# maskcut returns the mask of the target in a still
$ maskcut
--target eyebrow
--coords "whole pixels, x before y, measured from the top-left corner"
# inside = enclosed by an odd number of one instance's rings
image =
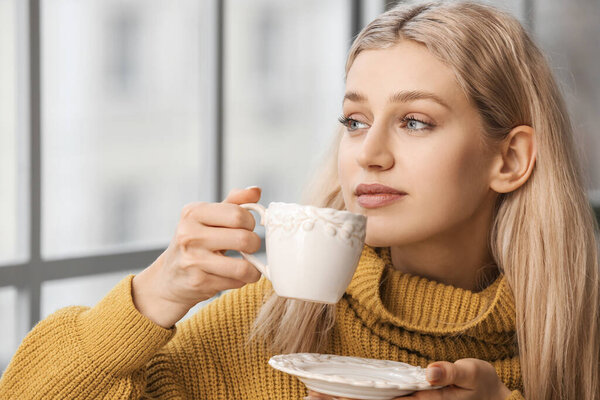
[[[431,100],[449,109],[451,108],[447,103],[434,93],[423,91],[413,90],[411,91],[400,91],[393,94],[389,97],[388,102],[395,103],[401,102],[399,103],[407,102],[424,99]],[[343,103],[347,100],[362,103],[367,101],[367,97],[363,94],[359,92],[351,91],[344,95]]]

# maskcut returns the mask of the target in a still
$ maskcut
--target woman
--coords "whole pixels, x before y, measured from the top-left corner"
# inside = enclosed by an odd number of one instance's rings
[[[124,279],[95,308],[69,307],[41,321],[25,339],[0,382],[0,398],[155,398],[233,398],[298,399],[308,392],[298,380],[268,367],[267,360],[276,353],[308,351],[397,360],[428,368],[428,380],[444,389],[414,393],[413,399],[598,399],[599,345],[597,226],[583,188],[566,109],[544,57],[515,18],[490,7],[471,3],[428,3],[414,6],[399,5],[378,17],[356,37],[347,60],[342,125],[328,163],[311,193],[313,204],[358,212],[368,216],[366,243],[355,275],[342,300],[332,307],[276,297],[269,284],[247,261],[223,256],[226,249],[255,253],[260,245],[252,215],[238,204],[260,201],[260,188],[232,191],[223,203],[196,203],[185,206],[174,238],[163,254],[141,274]],[[225,289],[233,289],[174,328],[192,306]],[[310,397],[330,398],[315,392]]]

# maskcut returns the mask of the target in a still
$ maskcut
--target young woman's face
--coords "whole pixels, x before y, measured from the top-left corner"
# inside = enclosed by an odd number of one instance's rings
[[[481,139],[482,125],[477,111],[462,92],[451,69],[439,61],[422,45],[412,41],[405,40],[391,48],[364,51],[359,54],[348,72],[342,119],[346,118],[344,135],[340,143],[338,169],[346,209],[368,216],[366,243],[373,246],[398,246],[435,239],[450,238],[460,230],[466,229],[493,204],[494,195],[489,186],[489,170],[492,158],[485,156]],[[403,195],[384,194],[376,187],[371,190],[380,194],[357,194],[359,184],[375,184],[383,185],[407,194]]]

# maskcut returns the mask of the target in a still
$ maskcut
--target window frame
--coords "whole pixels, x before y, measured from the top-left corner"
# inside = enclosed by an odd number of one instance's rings
[[[130,270],[150,265],[165,250],[153,248],[139,251],[120,251],[76,257],[68,257],[57,259],[44,259],[41,254],[41,211],[42,203],[41,182],[42,170],[41,155],[42,151],[41,102],[41,4],[41,0],[28,0],[23,3],[25,18],[17,23],[26,23],[24,38],[18,38],[19,44],[25,45],[28,58],[25,64],[27,87],[18,89],[27,91],[27,127],[23,129],[28,135],[28,144],[27,148],[29,169],[28,217],[27,256],[26,261],[0,264],[0,287],[13,287],[17,289],[16,337],[19,342],[41,319],[41,294],[43,282],[54,280],[83,277]],[[215,32],[213,32],[215,43],[213,48],[215,61],[211,68],[211,73],[215,79],[214,95],[215,125],[213,141],[215,148],[214,182],[216,197],[212,201],[220,201],[225,196],[223,183],[224,171],[224,64],[225,0],[215,0],[214,5]],[[362,0],[350,0],[352,40],[361,29]],[[259,254],[265,251],[264,239]]]
[[[44,259],[41,254],[41,209],[42,205],[41,192],[41,133],[41,39],[40,35],[41,19],[41,0],[29,0],[23,3],[25,17],[16,24],[26,24],[24,38],[18,37],[19,45],[25,45],[28,58],[25,64],[27,87],[18,87],[28,92],[27,107],[26,111],[28,126],[24,129],[28,136],[28,158],[29,172],[28,215],[27,254],[26,261],[0,264],[0,287],[12,286],[17,289],[17,307],[16,336],[19,341],[39,322],[41,315],[41,296],[42,284],[47,281],[89,276],[122,271],[128,271],[136,267],[141,269],[153,262],[165,248],[129,251],[125,250],[78,257],[68,257],[57,259]],[[213,91],[216,115],[214,135],[215,151],[215,183],[216,202],[223,192],[222,178],[223,152],[223,115],[222,111],[223,99],[223,53],[222,48],[223,40],[224,6],[222,1],[214,1],[215,43],[214,48],[216,61],[209,72],[214,76],[216,84]]]
[[[29,168],[29,225],[28,242],[29,256],[27,261],[0,266],[0,287],[13,286],[17,288],[17,323],[15,327],[19,343],[40,319],[41,309],[41,289],[44,282],[52,280],[82,277],[114,272],[127,271],[137,267],[143,268],[153,262],[164,250],[155,248],[141,251],[127,251],[52,260],[43,259],[41,255],[41,86],[40,0],[28,0],[25,4],[27,20],[26,37],[19,41],[26,44],[28,48],[27,72],[28,76],[26,88],[19,88],[28,92],[28,125],[25,129],[29,134],[28,142]],[[214,89],[215,113],[215,122],[214,139],[216,159],[214,167],[215,175],[215,202],[223,198],[224,135],[224,64],[225,0],[216,0],[215,5],[215,62],[211,71],[214,75],[216,84]],[[351,0],[349,4],[350,11],[351,41],[355,38],[361,29],[364,18],[366,0]],[[530,29],[534,27],[534,0],[523,0],[524,14]],[[393,6],[397,1],[380,0],[386,10]],[[593,205],[596,216],[600,222],[600,202]],[[265,251],[263,242],[260,252]]]

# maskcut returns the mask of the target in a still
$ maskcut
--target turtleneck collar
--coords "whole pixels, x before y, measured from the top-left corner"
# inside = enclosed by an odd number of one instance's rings
[[[346,292],[352,298],[372,313],[372,317],[380,322],[389,323],[413,331],[431,334],[442,334],[461,333],[475,336],[515,332],[515,314],[514,301],[504,275],[500,274],[491,285],[479,292],[474,292],[406,273],[393,269],[389,248],[375,248],[365,244],[356,272]]]

